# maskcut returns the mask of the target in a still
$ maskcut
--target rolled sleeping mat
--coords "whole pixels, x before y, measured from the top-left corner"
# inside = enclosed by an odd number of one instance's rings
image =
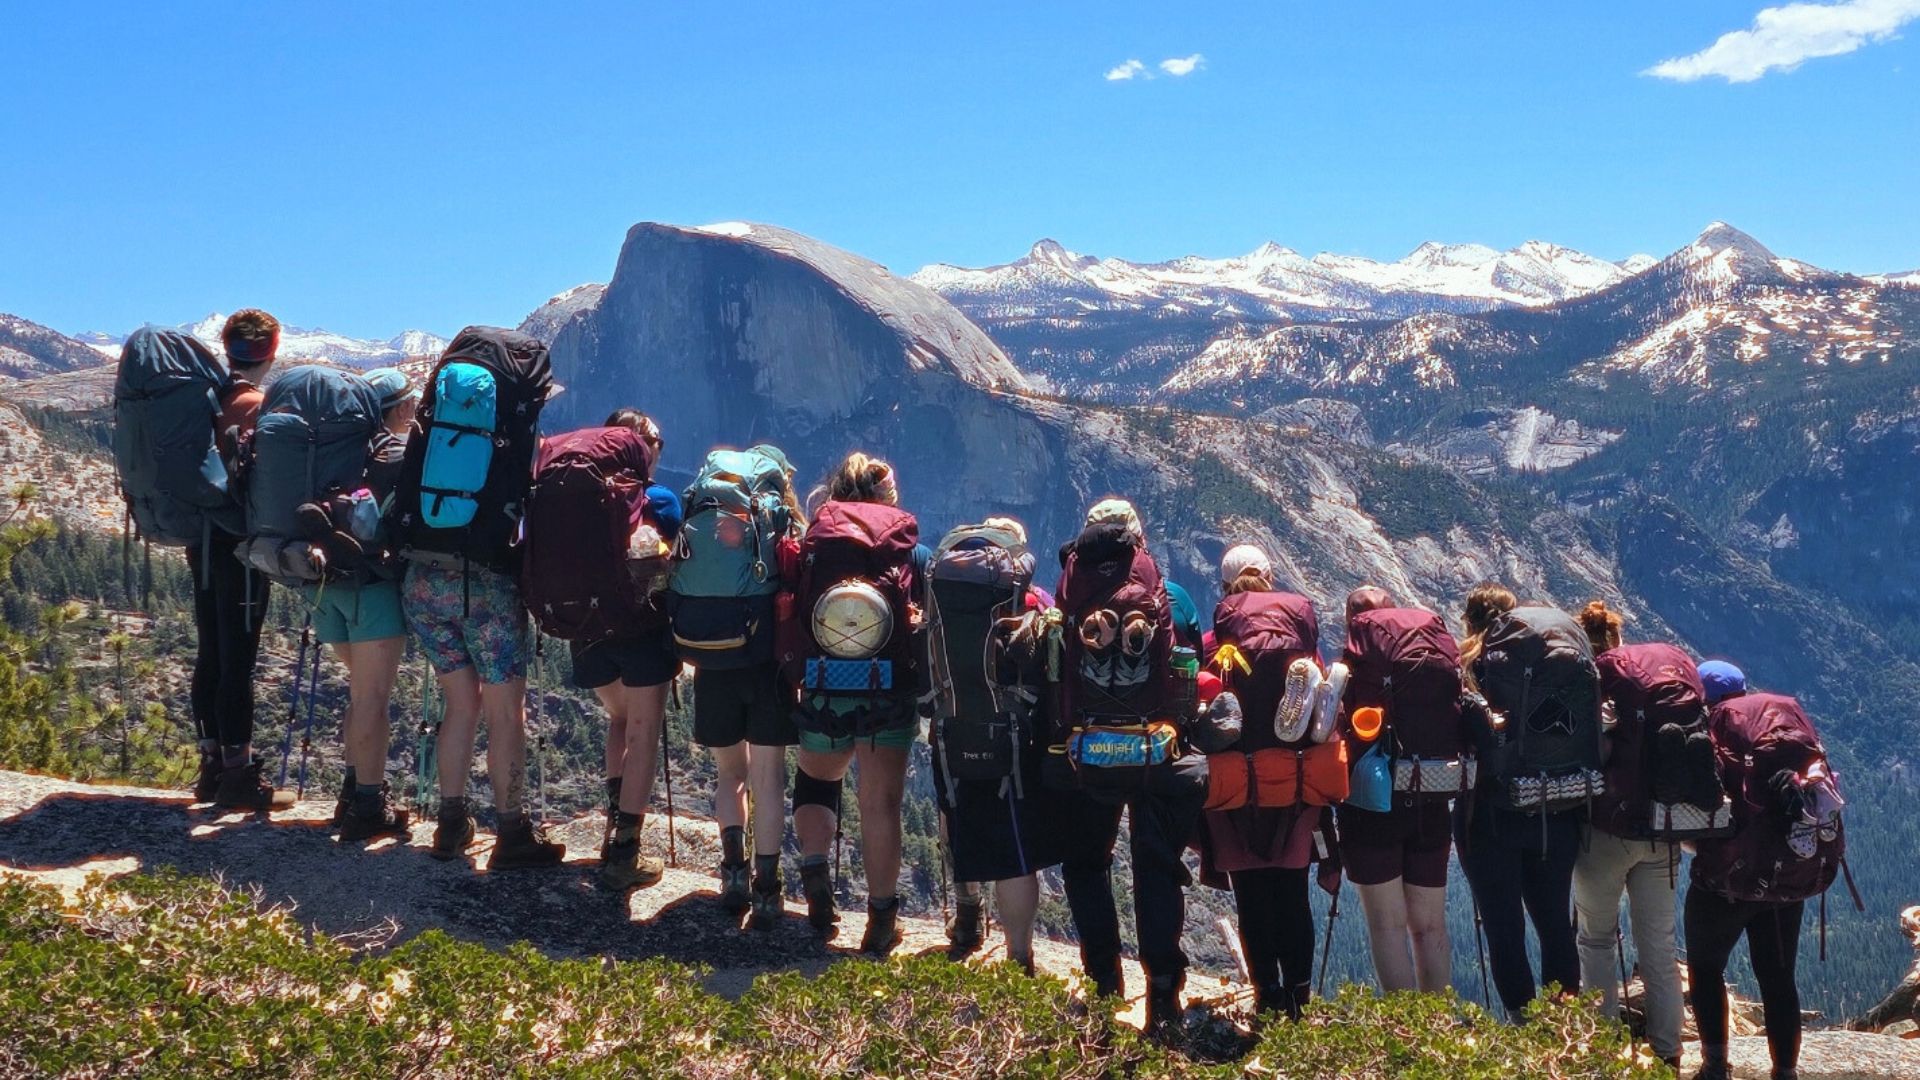
[[[1325,679],[1317,690],[1309,735],[1312,742],[1317,744],[1326,742],[1332,735],[1339,717],[1342,700],[1349,677],[1349,669],[1344,663],[1336,662],[1328,669]]]
[[[1312,659],[1301,657],[1289,665],[1284,692],[1275,712],[1274,727],[1276,738],[1285,743],[1297,743],[1306,738],[1312,723],[1314,701],[1323,680],[1319,667]]]

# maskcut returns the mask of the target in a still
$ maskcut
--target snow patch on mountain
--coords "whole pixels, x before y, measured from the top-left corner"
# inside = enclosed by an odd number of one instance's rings
[[[1456,427],[1412,452],[1449,464],[1473,476],[1505,470],[1539,472],[1566,468],[1598,452],[1621,438],[1624,433],[1585,426],[1575,420],[1559,418],[1533,405],[1517,409],[1486,409],[1467,414]]]
[[[597,283],[588,283],[573,287],[550,298],[524,319],[517,329],[551,345],[561,328],[577,314],[597,306],[605,292],[606,285]]]
[[[322,329],[310,329],[283,325],[278,356],[283,360],[323,360],[357,367],[373,367],[394,364],[411,357],[436,355],[449,344],[446,338],[422,330],[410,329],[385,340],[355,338]],[[219,353],[223,349],[220,333],[228,316],[222,313],[211,313],[196,322],[180,324],[174,328],[191,334]],[[115,335],[94,331],[80,334],[75,337],[109,358],[117,359],[127,334]]]

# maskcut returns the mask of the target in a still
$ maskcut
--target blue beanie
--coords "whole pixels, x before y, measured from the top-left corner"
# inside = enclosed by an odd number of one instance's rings
[[[1738,696],[1747,692],[1746,675],[1736,666],[1726,661],[1710,660],[1699,664],[1698,673],[1704,688],[1708,704],[1715,704],[1727,698]]]

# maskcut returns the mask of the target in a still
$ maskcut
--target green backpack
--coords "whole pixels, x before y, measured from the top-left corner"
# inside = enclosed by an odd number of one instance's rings
[[[783,453],[767,445],[744,450],[712,450],[685,495],[685,520],[675,548],[675,561],[668,587],[674,637],[681,657],[697,666],[722,668],[747,666],[772,660],[773,598],[781,586],[778,561],[779,542],[794,527],[788,499],[790,469]]]

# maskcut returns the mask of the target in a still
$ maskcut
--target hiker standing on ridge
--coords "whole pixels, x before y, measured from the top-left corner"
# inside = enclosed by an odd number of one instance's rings
[[[1596,599],[1579,614],[1593,646],[1609,716],[1605,792],[1595,800],[1588,837],[1575,865],[1574,890],[1583,986],[1602,990],[1602,1012],[1617,1017],[1624,973],[1616,969],[1621,894],[1627,897],[1637,964],[1645,986],[1646,1035],[1655,1054],[1673,1069],[1679,1069],[1683,1004],[1675,937],[1679,841],[1700,838],[1691,819],[1719,811],[1724,800],[1706,724],[1706,700],[1693,659],[1670,643],[1623,644],[1621,616]]]
[[[408,813],[396,804],[385,775],[391,738],[389,706],[406,645],[406,626],[401,610],[398,568],[376,555],[377,564],[360,580],[340,580],[302,587],[302,596],[312,610],[315,638],[323,646],[330,646],[349,672],[349,702],[342,728],[346,769],[334,822],[343,841],[367,840],[382,835],[406,836]],[[368,446],[363,485],[375,508],[385,504],[395,487],[420,393],[397,368],[381,368],[364,376],[378,397],[381,422]],[[366,537],[362,547],[377,547],[377,537]]]
[[[1571,616],[1551,608],[1519,604],[1509,589],[1492,583],[1477,586],[1465,600],[1462,621],[1468,636],[1459,648],[1464,679],[1483,700],[1467,710],[1468,731],[1477,743],[1478,780],[1474,796],[1455,803],[1454,840],[1483,924],[1492,981],[1510,1019],[1518,1021],[1540,985],[1557,984],[1564,994],[1580,990],[1580,965],[1571,913],[1572,873],[1582,840],[1585,805],[1599,790],[1600,703],[1598,678],[1586,633]],[[1526,931],[1529,917],[1540,946],[1540,983],[1536,984],[1527,952]]]
[[[184,546],[193,589],[197,650],[190,693],[192,712],[199,738],[200,766],[193,790],[195,798],[224,808],[277,809],[292,805],[292,793],[276,791],[263,774],[252,744],[255,717],[254,672],[269,599],[269,581],[235,556],[243,537],[212,521]],[[238,311],[225,322],[221,336],[228,369],[217,393],[218,412],[214,419],[215,443],[230,472],[236,467],[241,443],[250,438],[264,397],[262,387],[276,360],[281,324],[267,312],[251,308]],[[156,457],[159,447],[150,444],[132,448],[135,454]],[[231,528],[242,529],[242,519],[236,508]],[[123,382],[128,362],[123,356]]]
[[[1062,795],[1044,785],[1041,772],[1049,729],[1046,656],[1051,598],[1033,584],[1036,567],[1023,524],[1010,518],[994,517],[943,536],[929,565],[925,590],[928,602],[928,673],[933,775],[945,848],[950,855],[957,897],[949,930],[950,957],[961,960],[985,944],[987,898],[981,884],[993,882],[992,896],[1007,943],[1007,958],[1033,973],[1032,941],[1040,894],[1038,871],[1063,861],[1065,846],[1056,823]]]
[[[1320,806],[1262,806],[1251,803],[1234,809],[1209,811],[1201,816],[1209,872],[1225,873],[1231,884],[1240,939],[1256,994],[1256,1009],[1298,1019],[1311,994],[1314,937],[1308,873],[1323,815]],[[1223,596],[1213,615],[1215,653],[1208,662],[1253,722],[1245,724],[1235,752],[1250,754],[1272,747],[1306,748],[1312,735],[1304,728],[1292,739],[1276,731],[1281,710],[1312,713],[1311,693],[1304,679],[1290,677],[1293,664],[1303,659],[1317,668],[1319,629],[1316,613],[1307,597],[1278,589],[1270,558],[1256,546],[1241,544],[1225,552],[1220,567]]]
[[[889,463],[855,451],[830,476],[798,551],[794,617],[803,625],[788,673],[800,688],[795,720],[800,736],[792,820],[802,856],[802,882],[813,926],[827,934],[835,921],[828,856],[839,827],[840,790],[849,767],[857,760],[862,859],[868,886],[867,923],[860,949],[872,956],[888,956],[901,939],[897,888],[902,854],[903,802],[909,752],[918,734],[924,570],[930,554],[918,541],[918,521],[901,507],[896,475]]]
[[[1388,805],[1366,807],[1353,797],[1336,808],[1340,857],[1345,874],[1355,884],[1366,920],[1372,961],[1381,991],[1444,991],[1451,984],[1451,944],[1446,919],[1446,888],[1452,840],[1449,800],[1470,794],[1467,767],[1472,764],[1461,721],[1461,675],[1458,648],[1438,614],[1399,606],[1385,589],[1363,585],[1346,600],[1346,641],[1341,660],[1350,672],[1344,698],[1348,720],[1342,733],[1355,762],[1374,745],[1383,745],[1393,760],[1395,781]],[[1370,707],[1380,713],[1379,725],[1361,739],[1354,714]]]
[[[732,917],[750,908],[749,925],[770,932],[783,918],[785,889],[779,864],[785,826],[787,748],[799,739],[793,722],[794,693],[781,676],[774,652],[778,605],[791,604],[797,563],[797,533],[803,524],[792,483],[792,467],[781,450],[762,444],[743,451],[720,448],[710,451],[684,497],[685,515],[665,600],[679,657],[694,668],[694,740],[711,751],[717,769],[712,814],[721,828],[720,905]],[[751,807],[753,860],[750,869],[745,856],[749,803]],[[800,805],[803,779],[795,777],[795,802]]]
[[[554,866],[564,859],[564,845],[548,840],[529,812],[527,682],[533,646],[519,586],[522,520],[538,444],[538,417],[553,384],[546,345],[517,331],[475,326],[457,333],[430,375],[418,412],[419,429],[409,440],[402,481],[391,512],[403,556],[410,560],[402,587],[402,610],[438,678],[445,704],[437,751],[440,808],[431,853],[442,860],[460,857],[475,837],[475,822],[465,793],[482,716],[488,727],[487,768],[492,786],[498,838],[488,862],[488,870]]]
[[[1182,858],[1206,792],[1181,788],[1167,773],[1178,731],[1174,721],[1172,608],[1158,567],[1149,553],[1138,513],[1130,502],[1112,497],[1090,509],[1083,532],[1061,548],[1062,576],[1056,597],[1065,622],[1054,733],[1048,759],[1050,782],[1070,791],[1058,827],[1068,847],[1061,871],[1086,973],[1100,996],[1124,996],[1119,919],[1110,877],[1122,809],[1129,814],[1137,939],[1147,978],[1146,1012],[1148,1032],[1167,1038],[1178,1030],[1187,958],[1181,946],[1189,872]]]
[[[538,456],[528,504],[523,579],[525,601],[541,630],[568,641],[574,686],[595,692],[608,715],[605,761],[608,824],[601,855],[600,883],[618,892],[659,882],[665,868],[660,858],[640,854],[640,835],[660,757],[668,689],[680,667],[657,596],[665,581],[673,544],[683,524],[679,496],[652,481],[663,443],[657,424],[637,409],[619,408],[604,425],[546,438]]]
[[[1819,735],[1795,698],[1749,690],[1744,672],[1726,661],[1711,660],[1700,665],[1697,672],[1709,707],[1708,728],[1732,803],[1733,834],[1698,841],[1683,909],[1691,999],[1700,1036],[1702,1067],[1695,1080],[1730,1080],[1725,971],[1735,945],[1745,936],[1754,978],[1760,988],[1773,1080],[1795,1080],[1803,1023],[1795,971],[1806,901],[1822,894],[1845,869],[1844,803]],[[1864,911],[1856,890],[1853,902]]]

